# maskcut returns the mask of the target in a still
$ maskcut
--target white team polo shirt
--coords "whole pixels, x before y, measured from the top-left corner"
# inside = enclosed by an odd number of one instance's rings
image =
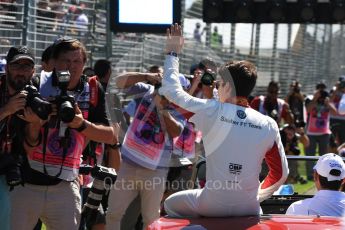
[[[310,215],[331,216],[337,216],[342,217],[345,209],[345,194],[344,192],[328,190],[321,190],[316,193],[314,197],[307,199],[298,201],[291,204],[286,213],[292,215]]]

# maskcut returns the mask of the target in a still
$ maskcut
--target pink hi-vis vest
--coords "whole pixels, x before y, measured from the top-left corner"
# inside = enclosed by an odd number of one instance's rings
[[[61,173],[57,178],[68,181],[72,181],[77,178],[81,161],[81,156],[86,145],[87,144],[85,136],[73,129],[69,129],[70,133],[70,143],[63,161],[63,149],[60,144],[61,139],[59,136],[59,129],[55,128],[48,128],[48,133],[47,137],[44,137],[44,127],[41,128],[42,142],[39,146],[32,148],[28,154],[29,163],[31,168],[40,172],[44,173],[44,166],[49,176],[56,176],[60,171],[62,162],[63,164]],[[84,82],[84,87],[82,92],[78,95],[77,102],[84,118],[88,120],[88,113],[90,105],[96,106],[98,99],[98,88],[96,78],[91,78],[88,82]],[[44,161],[43,166],[43,138],[47,138]]]

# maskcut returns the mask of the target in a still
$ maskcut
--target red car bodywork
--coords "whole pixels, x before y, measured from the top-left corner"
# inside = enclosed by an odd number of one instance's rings
[[[300,229],[307,230],[322,230],[344,229],[341,218],[331,217],[302,216],[276,215],[263,215],[261,216],[231,217],[225,218],[207,218],[187,219],[161,218],[153,222],[147,229],[150,230],[168,230],[191,229],[195,230],[208,229],[215,230],[230,229],[239,230],[243,229],[258,230],[289,230],[287,229],[296,230]]]

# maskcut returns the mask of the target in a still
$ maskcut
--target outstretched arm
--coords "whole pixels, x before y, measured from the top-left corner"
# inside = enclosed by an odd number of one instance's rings
[[[196,98],[190,95],[184,91],[179,81],[178,72],[179,74],[179,67],[178,58],[172,55],[167,55],[164,66],[164,74],[162,82],[162,86],[159,90],[160,94],[165,96],[168,100],[189,111],[194,113],[200,110],[204,110],[212,107],[215,108],[216,100],[208,100]],[[169,27],[171,28],[167,30],[166,53],[170,53],[172,52],[178,54],[181,52],[183,46],[184,40],[182,34],[182,30],[180,25],[176,24]]]

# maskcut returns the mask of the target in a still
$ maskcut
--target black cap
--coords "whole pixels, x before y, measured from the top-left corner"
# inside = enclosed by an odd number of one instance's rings
[[[31,51],[25,46],[20,46],[18,47],[11,47],[7,54],[6,58],[7,64],[12,63],[21,59],[25,59],[30,60],[34,65],[34,57]]]

